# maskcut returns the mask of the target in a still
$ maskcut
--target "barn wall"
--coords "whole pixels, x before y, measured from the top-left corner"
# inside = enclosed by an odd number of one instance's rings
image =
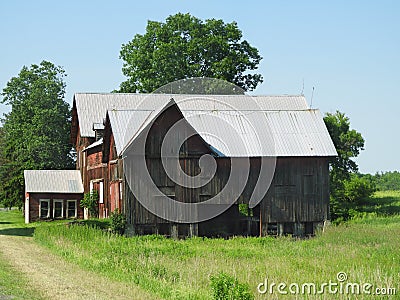
[[[278,158],[276,169],[273,181],[269,190],[261,205],[262,218],[266,223],[275,222],[307,222],[322,221],[328,219],[329,191],[329,177],[328,160],[325,158],[315,158],[301,157],[299,158]]]
[[[328,218],[329,198],[329,180],[328,159],[323,157],[278,157],[274,177],[270,188],[259,205],[254,209],[249,228],[257,222],[258,234],[267,235],[269,223],[284,228],[280,233],[289,232],[299,224],[304,227],[322,222]],[[221,192],[229,178],[231,165],[229,158],[216,158],[217,164],[217,173],[208,184],[200,188],[194,189],[187,189],[175,184],[165,173],[160,157],[161,142],[163,141],[165,134],[174,123],[182,118],[180,113],[173,105],[155,121],[149,133],[146,143],[146,161],[149,172],[158,188],[170,197],[182,202],[202,202]],[[238,203],[248,203],[259,176],[260,164],[260,158],[250,158],[250,172],[245,189],[235,204],[223,214],[212,220],[200,223],[196,230],[198,234],[205,235],[211,232],[217,227],[227,227],[226,231],[230,234],[240,231],[240,217],[238,213]],[[144,208],[126,187],[124,211],[129,225],[130,223],[137,234],[163,231],[170,226],[170,232],[176,231],[175,225],[154,215]],[[180,161],[181,168],[189,175],[197,175],[200,171],[198,162],[201,155],[206,153],[213,154],[198,135],[194,135],[181,147]],[[148,197],[153,197],[153,201],[157,201],[145,185],[141,187],[141,178],[135,174],[135,169],[125,170],[131,173],[130,177],[134,179],[135,186],[140,186]],[[220,199],[222,205],[234,197],[228,193],[225,197]],[[246,163],[247,159],[243,158],[239,163]],[[176,227],[188,227],[180,224]],[[187,131],[193,130],[188,127]]]
[[[83,210],[80,206],[80,201],[84,196],[81,194],[67,194],[45,193],[28,193],[29,199],[29,221],[31,222],[38,221],[39,219],[40,199],[50,199],[50,218],[48,219],[53,219],[52,214],[53,210],[53,206],[54,200],[63,200],[64,214],[63,219],[66,219],[67,200],[77,200],[77,218],[82,220],[83,216]]]

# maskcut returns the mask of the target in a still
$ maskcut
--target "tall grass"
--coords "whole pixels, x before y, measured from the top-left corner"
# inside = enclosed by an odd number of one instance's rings
[[[336,279],[337,272],[347,272],[350,281],[372,283],[376,288],[389,286],[398,288],[400,252],[400,216],[381,218],[368,218],[339,226],[330,228],[325,232],[312,239],[296,240],[288,237],[278,238],[235,238],[227,240],[194,238],[178,241],[157,236],[145,236],[129,238],[113,235],[87,226],[61,226],[37,227],[34,236],[36,240],[67,259],[87,269],[95,271],[116,280],[136,284],[160,297],[167,299],[211,299],[210,277],[219,273],[225,273],[235,277],[238,281],[249,285],[257,299],[266,299],[265,295],[258,294],[256,288],[267,277],[272,282],[295,282],[299,283],[310,282],[321,283]]]

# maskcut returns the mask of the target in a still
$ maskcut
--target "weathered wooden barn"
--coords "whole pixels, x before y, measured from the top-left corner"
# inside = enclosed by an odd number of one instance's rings
[[[247,234],[260,235],[289,233],[295,235],[312,234],[317,226],[329,218],[329,160],[336,152],[319,111],[310,109],[303,96],[255,96],[256,107],[248,106],[244,95],[199,97],[194,101],[184,101],[188,95],[98,94],[75,94],[73,105],[73,118],[71,136],[78,153],[77,169],[81,169],[85,192],[98,188],[101,198],[99,206],[100,217],[107,217],[112,210],[119,209],[126,214],[130,230],[134,234],[156,233],[174,236],[199,235],[203,236]],[[125,175],[129,173],[129,183],[140,185],[141,175],[129,164],[123,163],[129,152],[140,139],[144,128],[148,131],[145,143],[146,147],[145,155],[147,168],[158,189],[170,198],[182,203],[201,203],[220,193],[228,181],[232,158],[250,161],[250,172],[244,189],[233,205],[218,216],[210,220],[196,223],[183,223],[170,221],[154,215],[135,197]],[[205,153],[213,156],[217,165],[215,176],[201,188],[184,188],[170,179],[163,168],[160,154],[162,141],[170,128],[180,120],[184,120],[184,131],[190,131],[193,135],[182,145],[179,155],[180,166],[187,175],[196,176],[199,172],[199,160]],[[250,208],[249,204],[260,174],[261,161],[272,153],[260,151],[248,125],[245,115],[253,114],[267,120],[273,139],[276,167],[269,190],[255,207]],[[245,145],[245,149],[237,146],[238,140],[232,137],[225,145],[205,133],[218,129],[222,135],[228,133],[227,124],[236,129]],[[157,205],[157,198],[150,190],[146,195]],[[207,122],[211,114],[222,122]],[[220,199],[221,205],[229,199]],[[271,143],[270,139],[260,143]]]
[[[25,216],[25,223],[41,220],[58,219],[67,219],[83,218],[83,211],[80,205],[80,201],[83,197],[83,187],[80,172],[76,170],[24,170],[25,190],[25,206],[24,210]]]

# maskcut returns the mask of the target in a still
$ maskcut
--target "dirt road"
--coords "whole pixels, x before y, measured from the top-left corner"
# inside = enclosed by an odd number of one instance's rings
[[[0,235],[0,256],[8,261],[12,266],[26,277],[30,288],[37,290],[44,299],[132,299],[154,299],[154,298],[136,286],[125,284],[107,279],[92,272],[85,271],[74,265],[54,255],[48,250],[36,244],[31,237],[4,235]]]

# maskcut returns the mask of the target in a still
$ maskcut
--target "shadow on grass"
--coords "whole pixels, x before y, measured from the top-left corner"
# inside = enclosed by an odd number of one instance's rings
[[[10,222],[6,222],[0,221],[0,224],[13,224]]]
[[[0,231],[0,235],[17,236],[21,236],[32,237],[35,230],[34,226],[29,228],[11,228],[1,229]]]
[[[86,220],[78,221],[79,225],[84,225],[95,228],[100,229],[107,229],[109,226],[109,220],[107,219],[88,219],[90,220]]]
[[[399,198],[394,197],[390,196],[382,196],[384,197],[370,198],[364,201],[364,203],[360,209],[360,211],[369,213],[374,212],[378,214],[379,215],[396,215],[400,214],[400,202]]]

